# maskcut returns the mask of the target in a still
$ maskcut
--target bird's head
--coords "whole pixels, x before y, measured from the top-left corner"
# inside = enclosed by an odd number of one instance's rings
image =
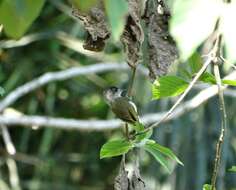
[[[123,96],[124,91],[121,89],[113,86],[111,87],[110,87],[104,90],[103,94],[106,100],[109,104],[115,100],[115,99]]]

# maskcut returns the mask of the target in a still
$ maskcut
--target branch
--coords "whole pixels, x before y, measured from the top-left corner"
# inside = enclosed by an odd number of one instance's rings
[[[8,166],[9,175],[9,179],[11,186],[13,190],[21,190],[19,177],[18,172],[17,166],[15,160],[11,158],[7,158],[6,160],[7,168]],[[5,145],[7,151],[9,155],[15,155],[16,152],[15,147],[12,141],[8,130],[6,126],[5,125],[1,125],[3,141]]]
[[[128,97],[132,97],[133,92],[134,78],[135,80],[136,71],[136,67],[131,67],[132,71],[132,73],[129,86],[128,88],[128,92],[127,93]]]
[[[60,81],[79,76],[84,75],[95,73],[103,73],[109,71],[114,71],[112,70],[119,71],[128,70],[129,68],[127,64],[121,63],[100,63],[92,65],[88,66],[80,67],[75,67],[65,70],[57,72],[50,72],[43,75],[23,85],[18,87],[5,97],[0,103],[0,112],[4,110],[7,107],[12,104],[21,97],[30,92],[47,84],[51,82],[58,81]],[[139,72],[140,70],[143,74],[147,74],[147,70],[143,67],[140,67]]]
[[[227,64],[231,67],[236,70],[236,66],[232,63],[228,61],[222,56],[220,56],[220,58],[223,62]]]
[[[47,32],[42,32],[26,35],[24,36],[18,40],[4,40],[0,41],[0,48],[6,49],[11,48],[25,46],[31,43],[42,40],[46,39],[53,38],[57,35],[58,32],[49,31]]]
[[[82,120],[72,119],[58,118],[39,116],[28,116],[24,115],[20,116],[8,116],[0,115],[0,124],[4,124],[8,126],[16,125],[25,126],[29,126],[48,127],[69,130],[94,131],[111,130],[116,129],[122,126],[122,121],[117,119],[107,120]],[[216,85],[215,85],[201,91],[195,96],[190,100],[187,101],[180,106],[174,110],[173,114],[164,121],[165,122],[172,120],[179,117],[184,114],[198,107],[209,99],[214,96],[218,93],[218,89]],[[161,119],[167,112],[162,112],[160,113],[150,114],[144,115],[146,116],[141,117],[141,121],[146,125],[156,122],[160,121]],[[236,80],[236,70],[223,79]],[[227,85],[221,87],[224,91],[227,87]]]
[[[13,155],[16,153],[16,150],[14,145],[11,139],[10,133],[9,132],[6,126],[5,125],[1,125],[1,126],[3,141],[5,145],[6,149],[8,153],[8,154]]]
[[[219,64],[218,66],[216,62],[214,65],[214,74],[216,79],[218,90],[219,102],[220,106],[221,122],[221,130],[219,138],[217,142],[216,149],[216,154],[215,159],[213,172],[211,181],[212,189],[213,190],[215,189],[216,185],[216,181],[218,172],[220,165],[221,156],[222,152],[222,146],[224,141],[226,126],[226,110],[224,101],[224,97],[222,88],[222,84],[219,69]]]
[[[69,35],[64,32],[60,31],[45,31],[47,32],[42,32],[26,35],[21,38],[22,39],[16,40],[4,40],[0,41],[0,48],[6,49],[18,47],[25,46],[37,41],[44,40],[52,38],[58,39],[62,45],[79,53],[94,59],[106,61],[114,60],[114,58],[112,58],[112,55],[105,54],[102,52],[94,52],[87,50],[86,51],[83,47],[83,41]]]

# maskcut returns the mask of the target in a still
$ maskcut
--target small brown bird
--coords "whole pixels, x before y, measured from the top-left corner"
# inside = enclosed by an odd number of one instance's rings
[[[134,124],[138,122],[139,122],[139,117],[137,112],[137,108],[135,104],[124,94],[125,92],[125,91],[116,87],[111,87],[105,90],[104,91],[104,96],[108,104],[111,108],[115,115],[122,120],[129,123]]]

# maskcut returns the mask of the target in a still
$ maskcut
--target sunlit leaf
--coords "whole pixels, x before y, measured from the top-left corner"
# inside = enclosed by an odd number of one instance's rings
[[[208,184],[204,184],[203,189],[204,190],[212,190],[212,186]]]
[[[157,80],[154,83],[152,89],[153,99],[159,99],[164,97],[177,96],[184,92],[185,90],[188,86],[188,82],[187,82],[183,79],[179,77],[175,76],[164,76],[162,77],[161,77]]]
[[[228,80],[224,79],[223,81],[222,79],[223,84],[231,85],[232,86],[236,86],[236,80]]]
[[[120,139],[122,140],[113,140],[109,141],[103,145],[100,151],[100,157],[101,159],[107,157],[112,157],[121,155],[126,153],[131,149],[133,148],[133,144],[131,142],[124,140]]]
[[[152,136],[153,130],[151,129],[147,131],[142,133],[142,132],[136,136],[135,141],[137,143],[139,143],[135,145],[138,146],[142,146],[146,141],[148,139]]]
[[[196,74],[201,68],[203,66],[201,56],[197,53],[196,52],[189,58],[188,62],[190,66],[191,72],[192,74]]]
[[[180,58],[185,61],[196,49],[214,30],[215,25],[220,13],[222,2],[221,0],[187,0],[189,1],[183,0],[177,0],[174,2],[172,18],[170,25],[171,32],[173,36],[176,40],[180,51]]]
[[[148,140],[151,136],[153,131],[152,129],[145,132],[142,132],[145,130],[145,126],[142,123],[138,122],[134,124],[133,128],[135,129],[136,133],[135,139],[134,142],[136,143],[135,146],[142,146],[145,142],[147,138]]]
[[[222,15],[221,26],[223,33],[224,40],[226,48],[226,54],[227,60],[231,62],[235,62],[236,60],[236,44],[234,38],[235,40],[236,29],[236,25],[231,23],[235,23],[236,13],[236,2],[234,1],[230,2],[232,3],[225,3],[224,7],[224,11]]]
[[[145,127],[142,123],[138,122],[136,122],[133,127],[134,127],[134,129],[138,132],[142,131],[146,128]]]
[[[231,172],[236,172],[236,166],[232,166],[229,170]]]
[[[204,72],[206,73],[203,73],[201,77],[198,79],[203,82],[212,84],[216,84],[216,81],[214,75],[210,74],[212,73]]]
[[[105,4],[105,7],[109,22],[111,27],[112,35],[113,39],[116,41],[118,41],[124,29],[125,23],[125,18],[128,12],[128,4],[126,0],[104,0]]]
[[[211,74],[207,72],[205,72],[200,78],[199,80],[203,82],[212,84],[216,84],[216,80],[214,76],[214,75]],[[222,83],[227,85],[236,86],[236,80],[230,80],[224,79],[223,78]]]

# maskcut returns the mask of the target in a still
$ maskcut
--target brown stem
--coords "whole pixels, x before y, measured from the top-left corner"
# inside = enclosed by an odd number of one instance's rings
[[[220,167],[220,163],[222,151],[222,147],[224,140],[226,128],[227,123],[226,120],[226,112],[223,93],[222,86],[222,84],[219,70],[219,66],[216,62],[214,65],[214,73],[216,80],[218,88],[219,102],[221,118],[221,130],[220,135],[217,142],[216,148],[216,152],[214,166],[213,172],[211,180],[211,184],[212,186],[211,190],[215,190],[216,186],[216,182],[219,168]]]
[[[132,74],[130,82],[128,89],[128,94],[127,92],[128,97],[131,97],[133,92],[134,78],[135,80],[136,71],[136,67],[133,67],[132,70]]]
[[[127,140],[129,140],[130,139],[129,134],[129,132],[128,123],[125,123],[125,135]]]

